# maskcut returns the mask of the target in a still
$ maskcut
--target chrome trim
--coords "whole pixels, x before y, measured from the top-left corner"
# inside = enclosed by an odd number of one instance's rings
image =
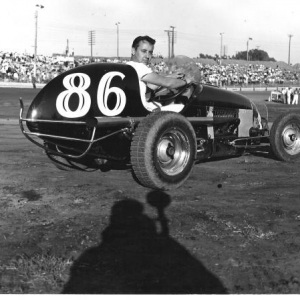
[[[187,120],[192,123],[200,123],[204,124],[213,122],[214,118],[213,120],[213,117],[186,117]]]
[[[30,119],[22,118],[23,121],[33,122],[40,123],[59,123],[68,124],[85,125],[86,123],[87,122],[77,121],[65,121],[63,120],[59,121],[55,120],[57,121],[49,120],[40,120]]]
[[[90,117],[92,118],[87,118],[85,122],[87,126],[94,127],[99,127],[104,128],[102,127],[107,127],[124,126],[131,127],[135,124],[139,123],[143,118],[141,117],[134,117],[136,118],[128,117]]]

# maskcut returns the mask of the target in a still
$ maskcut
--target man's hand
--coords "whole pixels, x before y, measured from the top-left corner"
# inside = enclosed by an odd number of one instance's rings
[[[195,78],[193,77],[195,76],[190,73],[192,72],[185,74],[181,72],[176,72],[171,74],[170,74],[165,77],[169,77],[174,78],[185,80],[187,83],[188,84],[192,82],[196,82]]]
[[[166,77],[168,77],[180,79],[184,78],[185,74],[176,72],[171,74],[166,75]]]
[[[195,77],[190,73],[184,75],[186,76],[182,79],[186,80],[187,84],[191,83],[192,82],[196,82]]]

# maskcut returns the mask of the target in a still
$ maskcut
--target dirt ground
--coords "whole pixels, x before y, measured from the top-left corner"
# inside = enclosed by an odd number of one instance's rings
[[[55,293],[142,294],[298,294],[300,290],[300,210],[299,163],[285,163],[274,160],[269,154],[267,149],[252,154],[246,153],[242,156],[205,162],[195,166],[192,176],[181,188],[165,193],[152,191],[137,184],[132,177],[130,170],[120,170],[84,172],[75,171],[69,172],[59,170],[47,159],[42,150],[31,143],[22,135],[17,120],[19,112],[18,98],[22,95],[27,107],[36,91],[31,89],[0,89],[0,266],[24,256],[30,257],[40,253],[72,260],[69,275]],[[268,106],[271,121],[282,111],[299,108],[266,102],[270,92],[247,92],[248,96],[259,104]]]

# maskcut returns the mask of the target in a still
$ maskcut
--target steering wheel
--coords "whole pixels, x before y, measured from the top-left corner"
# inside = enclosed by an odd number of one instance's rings
[[[189,83],[179,88],[177,92],[173,93],[172,91],[165,87],[160,87],[156,90],[154,92],[153,97],[152,95],[149,101],[162,102],[162,103],[167,102],[173,100],[187,90],[192,84],[193,83]],[[167,91],[169,91],[169,93],[165,95],[163,93]]]

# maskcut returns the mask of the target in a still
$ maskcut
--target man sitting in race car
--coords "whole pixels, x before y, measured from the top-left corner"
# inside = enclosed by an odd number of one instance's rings
[[[154,47],[156,41],[148,36],[140,36],[135,38],[132,44],[131,55],[131,61],[127,63],[133,67],[136,71],[138,76],[140,85],[140,89],[142,101],[147,110],[154,110],[158,106],[146,100],[150,100],[150,93],[148,93],[149,89],[155,90],[159,87],[165,87],[169,89],[175,89],[183,86],[191,82],[194,79],[187,76],[182,80],[182,74],[174,73],[175,74],[165,75],[159,74],[155,72],[148,66],[150,62],[153,55]]]

